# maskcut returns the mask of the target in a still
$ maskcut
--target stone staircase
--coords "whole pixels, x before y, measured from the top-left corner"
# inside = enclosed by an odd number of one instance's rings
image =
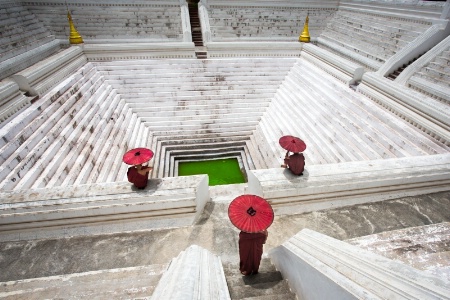
[[[129,110],[125,103],[111,86],[105,84],[104,79],[91,64],[86,64],[84,67],[58,85],[42,98],[1,129],[2,140],[1,145],[0,188],[5,190],[63,186],[86,183],[105,182],[113,182],[124,177],[126,165],[121,162],[121,157],[126,150],[138,145],[147,145],[148,130],[139,122],[138,117]]]
[[[298,299],[294,293],[290,289],[287,281],[283,279],[281,273],[275,269],[275,266],[271,263],[269,258],[263,258],[260,267],[259,274],[247,276],[243,276],[240,272],[237,264],[223,264],[224,271],[230,294],[231,299],[260,300],[293,300]]]
[[[194,43],[196,48],[195,53],[196,57],[199,59],[206,59],[207,57],[207,52],[205,47],[202,46],[204,46],[203,42],[202,31],[199,17],[198,6],[198,1],[195,3],[189,2],[188,5],[190,21],[191,28],[192,40]]]
[[[420,55],[411,60],[407,63],[403,65],[393,72],[387,76],[386,77],[391,80],[395,80],[401,73],[401,72],[418,59],[423,55]]]
[[[295,61],[295,59],[262,59],[218,59],[205,61],[195,60],[168,60],[100,63],[95,66],[106,79],[107,83],[114,87],[151,133],[152,147],[155,152],[153,177],[176,176],[174,160],[189,159],[200,156],[213,158],[226,156],[243,157],[243,167],[250,169],[255,168],[246,142],[265,111],[278,87]]]
[[[318,45],[347,59],[355,61],[365,66],[370,70],[376,70],[390,57],[403,48],[431,26],[429,21],[408,20],[407,17],[403,18],[398,17],[386,16],[380,13],[368,11],[348,9],[341,6],[336,14],[318,38]]]
[[[261,164],[266,164],[270,168],[279,167],[285,152],[278,144],[278,137],[289,134],[301,137],[309,147],[305,151],[306,165],[326,164],[331,163],[404,157],[445,153],[449,151],[448,146],[408,123],[400,120],[383,107],[379,106],[369,99],[343,86],[332,76],[317,68],[308,61],[300,58],[294,66],[278,90],[267,111],[258,124],[251,141],[253,146],[248,149],[258,150],[258,155],[252,153],[252,157],[263,157]]]
[[[449,84],[450,80],[450,47],[449,47],[438,55],[428,64],[415,73],[408,81],[408,86],[413,89],[433,98],[450,105],[450,98],[439,91],[442,90],[447,90],[450,86]]]

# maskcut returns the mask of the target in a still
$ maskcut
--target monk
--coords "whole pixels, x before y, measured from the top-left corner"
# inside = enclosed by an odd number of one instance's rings
[[[301,153],[293,153],[293,154],[289,156],[289,151],[287,151],[287,152],[284,159],[284,164],[280,166],[286,168],[287,168],[294,174],[299,176],[303,175],[304,168],[305,164],[305,159],[303,154]]]
[[[132,183],[139,189],[144,189],[147,185],[148,181],[149,173],[153,168],[148,166],[144,166],[141,164],[129,167],[127,173],[128,181]]]
[[[267,230],[262,231],[254,233],[249,233],[241,231],[239,235],[239,244],[240,266],[240,270],[241,274],[246,275],[258,274],[261,259],[263,251],[263,244],[265,244],[268,234]]]

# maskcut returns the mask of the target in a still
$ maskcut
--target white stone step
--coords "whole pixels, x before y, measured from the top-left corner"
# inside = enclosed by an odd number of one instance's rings
[[[378,108],[371,104],[371,100],[364,104],[361,102],[360,97],[356,93],[345,96],[344,93],[338,90],[338,95],[343,98],[346,97],[348,101],[339,101],[335,103],[337,107],[330,107],[335,113],[339,114],[338,109],[339,105],[342,111],[355,110],[355,116],[367,115],[366,119],[355,118],[348,125],[355,126],[352,124],[360,124],[359,127],[365,131],[369,129],[373,132],[372,136],[377,136],[377,142],[382,144],[384,148],[396,155],[398,157],[409,155],[421,155],[425,153],[420,150],[411,142],[405,141],[400,137],[406,134],[413,135],[410,137],[417,135],[418,131],[411,128],[406,128],[409,126],[400,126],[399,122],[394,128],[391,120],[387,119],[380,120],[380,116],[382,115],[384,110]],[[345,122],[349,116],[345,117],[339,118],[340,122]],[[355,133],[360,135],[365,133],[358,129]],[[366,142],[370,144],[371,138],[367,137]],[[308,81],[313,80],[313,77],[306,79]],[[329,101],[323,101],[324,105]],[[330,89],[330,96],[332,92]]]
[[[91,153],[93,163],[95,160],[95,167],[90,173],[86,181],[87,183],[94,182],[101,182],[103,181],[97,181],[104,168],[109,168],[109,166],[105,165],[105,162],[107,155],[111,149],[114,141],[114,137],[120,129],[120,125],[116,120],[121,120],[120,115],[125,103],[123,100],[120,100],[120,96],[115,96],[115,100],[119,102],[114,108],[110,119],[113,118],[112,122],[108,122],[107,128],[103,131],[103,135],[101,139],[96,143],[94,148]]]
[[[208,95],[204,95],[200,98],[198,97],[181,95],[168,98],[152,98],[152,102],[149,102],[150,95],[147,93],[138,93],[140,94],[132,93],[123,95],[124,98],[130,106],[130,108],[135,108],[147,104],[147,106],[154,106],[158,109],[162,109],[166,106],[172,107],[174,104],[179,105],[216,105],[225,106],[232,105],[236,106],[247,105],[256,105],[260,103],[265,103],[270,101],[275,91],[274,90],[270,91],[265,90],[257,93],[247,94],[238,94]]]
[[[13,151],[21,145],[16,144],[18,140],[26,140],[37,131],[41,124],[47,120],[63,105],[67,105],[66,103],[76,91],[85,89],[90,85],[86,84],[89,78],[95,74],[91,64],[85,65],[87,66],[57,86],[50,92],[37,102],[33,104],[25,111],[11,121],[0,130],[0,134],[3,138],[0,141],[2,157],[6,159]],[[56,119],[61,118],[64,112],[63,110],[59,110],[60,115],[55,115]],[[5,143],[10,143],[11,148],[5,148]]]
[[[33,140],[35,142],[31,145],[30,143],[23,144],[15,151],[16,155],[11,156],[0,168],[3,180],[1,186],[4,188],[11,188],[18,183],[18,178],[22,177],[27,170],[30,169],[39,158],[50,146],[54,147],[62,141],[56,139],[59,135],[69,131],[67,124],[75,124],[76,120],[71,121],[70,117],[80,116],[80,111],[89,109],[84,105],[93,92],[91,88],[96,86],[91,86],[91,83],[85,86],[88,88],[82,96],[81,91],[75,95],[73,95],[67,103],[74,104],[69,110],[62,110],[66,107],[62,107],[58,110],[64,113],[63,117],[53,120],[57,122],[52,123],[47,126],[49,130],[45,136],[42,136],[42,132],[37,132],[31,137],[27,141]],[[22,155],[20,162],[14,162],[19,155]],[[101,85],[101,81],[97,81],[97,88]],[[14,168],[20,171],[10,172]],[[31,148],[36,150],[32,152],[29,152]],[[6,173],[10,174],[6,177]]]
[[[73,164],[78,154],[84,146],[84,140],[88,139],[91,132],[97,131],[96,126],[100,121],[100,117],[102,113],[102,109],[96,110],[96,105],[102,105],[104,110],[106,106],[104,100],[106,96],[105,86],[100,86],[95,92],[87,104],[91,110],[90,114],[86,114],[84,117],[86,125],[80,121],[72,132],[65,137],[65,141],[61,148],[53,151],[51,146],[40,158],[40,159],[32,169],[28,171],[19,184],[16,185],[15,189],[19,189],[28,188],[32,186],[38,187],[51,186],[62,176],[68,176],[73,167],[77,168],[78,166]],[[83,132],[80,136],[73,134],[81,129]]]
[[[97,109],[93,102],[92,107],[91,105],[92,110],[96,111],[95,115],[90,116],[90,121],[85,130],[76,141],[69,154],[65,158],[63,163],[61,163],[59,169],[53,178],[57,178],[59,175],[59,180],[55,181],[57,185],[65,186],[74,184],[81,170],[86,163],[86,159],[94,147],[94,143],[99,139],[101,139],[103,133],[101,126],[98,125],[101,121],[106,120],[112,122],[105,115],[105,110],[115,102],[109,103],[111,91],[111,87],[107,87],[106,93],[103,93],[97,97],[94,96],[92,100],[97,99],[95,103],[97,105]],[[95,161],[91,164],[95,165]],[[83,151],[86,155],[83,155]]]
[[[219,116],[221,120],[240,118],[241,117],[246,120],[251,119],[259,119],[266,110],[266,108],[257,106],[257,107],[238,108],[222,109],[208,109],[188,108],[184,110],[166,111],[162,117],[162,112],[155,112],[147,111],[144,109],[133,109],[133,112],[139,115],[143,122],[153,123],[167,120],[168,118],[172,122],[196,121],[199,123],[206,122],[217,119]]]
[[[343,141],[342,146],[355,143],[357,146],[365,148],[368,155],[371,151],[362,145],[372,144],[373,146],[369,149],[373,149],[372,154],[379,155],[375,157],[371,156],[373,160],[385,156],[395,157],[378,144],[378,139],[375,143],[371,142],[372,138],[364,124],[359,124],[358,117],[351,120],[347,120],[348,113],[344,115],[333,106],[335,105],[339,105],[339,102],[348,101],[344,96],[340,101],[332,101],[333,105],[328,105],[329,100],[327,98],[337,92],[333,89],[326,92],[329,96],[314,102],[313,104],[317,104],[318,114],[315,122],[319,122],[327,124],[323,122],[330,122],[329,126],[324,125],[324,128],[333,128],[334,132],[328,132],[329,140],[324,143],[333,143],[339,136],[330,136],[336,134],[335,132],[341,128],[343,136],[338,139]],[[346,157],[350,157],[349,155],[353,156],[354,151],[349,151]],[[339,157],[340,161],[346,161],[343,157]],[[344,142],[346,137],[348,137],[350,141]],[[310,101],[305,101],[305,103],[313,103]],[[340,118],[333,118],[337,115]]]
[[[108,178],[111,174],[116,166],[122,163],[122,157],[125,152],[130,149],[121,149],[127,146],[120,143],[120,147],[117,141],[122,141],[129,123],[132,122],[133,125],[136,121],[136,117],[133,117],[132,111],[128,109],[125,103],[120,103],[125,105],[118,111],[118,115],[114,118],[115,122],[113,132],[112,130],[108,138],[101,154],[103,158],[103,164],[98,176],[96,182],[100,183],[103,182],[107,182]],[[119,152],[120,159],[116,160]]]
[[[54,298],[75,299],[123,299],[127,298],[140,299],[151,296],[162,275],[168,266],[166,265],[149,265],[142,266],[104,270],[45,277],[5,282],[2,283],[2,290],[0,293],[0,298],[5,299],[25,299],[34,300]]]
[[[104,101],[107,103],[107,111],[103,115],[101,120],[101,124],[96,129],[96,133],[91,136],[91,141],[88,141],[88,146],[85,146],[81,154],[82,157],[86,157],[86,161],[82,164],[75,164],[77,165],[81,165],[81,170],[80,170],[73,185],[86,184],[94,181],[90,180],[89,179],[92,173],[98,174],[98,170],[101,166],[102,161],[99,161],[98,156],[101,151],[106,140],[113,126],[114,120],[111,120],[114,110],[117,106],[120,100],[120,96],[117,95],[114,90],[108,96],[108,101]]]

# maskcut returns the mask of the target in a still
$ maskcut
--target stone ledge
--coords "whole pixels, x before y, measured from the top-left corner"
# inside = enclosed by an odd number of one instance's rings
[[[274,39],[273,41],[266,41],[262,42],[257,40],[253,42],[249,41],[237,42],[228,41],[220,42],[210,42],[206,43],[208,53],[208,57],[212,58],[217,57],[281,57],[286,58],[299,57],[302,49],[302,44],[292,38],[290,38],[282,41]]]
[[[83,45],[84,54],[86,55],[89,61],[104,61],[125,60],[144,59],[167,58],[188,58],[195,59],[195,47],[193,42],[164,42],[156,41],[153,43],[130,43],[128,42],[120,43],[120,39],[113,44],[89,44]]]
[[[209,200],[208,178],[205,174],[195,176],[188,176],[150,180],[150,184],[146,189],[138,191],[127,182],[84,185],[62,188],[42,189],[4,192],[0,194],[0,240],[18,240],[34,238],[55,237],[96,234],[165,227],[177,227],[191,225],[198,219],[203,210],[204,206]]]
[[[12,77],[18,84],[21,90],[29,93],[32,95],[38,95],[42,96],[45,92],[57,84],[61,82],[61,79],[72,73],[86,63],[86,59],[83,55],[82,51],[80,47],[71,47],[41,61],[22,71],[13,75]]]
[[[117,299],[119,295],[126,298],[131,296],[138,297],[150,296],[167,266],[168,265],[148,265],[144,266],[112,269],[70,274],[4,282],[0,283],[2,290],[0,293],[0,299],[15,299],[19,298],[32,300],[56,298],[63,299],[84,299],[93,297],[95,299]]]
[[[340,207],[390,199],[406,196],[417,195],[441,191],[446,191],[450,189],[450,154],[443,154],[424,157],[412,157],[382,160],[366,161],[319,165],[307,166],[302,177],[295,176],[289,170],[283,169],[253,170],[248,173],[249,183],[249,192],[260,196],[268,200],[274,207],[278,214],[289,214],[302,213],[316,210]]]

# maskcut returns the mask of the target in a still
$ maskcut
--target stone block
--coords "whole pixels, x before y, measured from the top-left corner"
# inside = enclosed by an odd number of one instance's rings
[[[178,256],[172,260],[168,269],[162,276],[152,295],[151,299],[192,299],[196,298],[201,299],[218,299],[222,300],[231,299],[229,294],[224,272],[220,258],[216,256],[207,250],[195,245],[189,247]]]
[[[205,205],[210,200],[208,186],[208,177],[204,175],[178,177],[156,180],[151,180],[147,189],[138,192],[131,188],[130,184],[125,182],[119,183],[84,185],[47,189],[24,190],[13,192],[3,192],[0,196],[1,201],[0,230],[0,240],[5,241],[12,239],[57,238],[80,235],[100,234],[159,228],[177,227],[191,225],[197,221],[201,214]]]

